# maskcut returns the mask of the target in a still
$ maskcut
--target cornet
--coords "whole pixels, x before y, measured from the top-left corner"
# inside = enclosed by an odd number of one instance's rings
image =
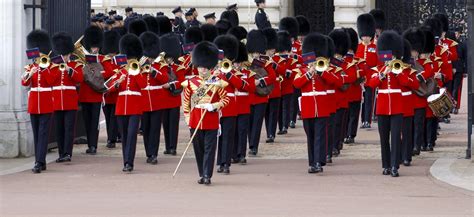
[[[312,63],[316,70],[316,71],[320,72],[324,72],[325,71],[329,68],[329,64],[330,62],[328,58],[323,57],[320,57],[316,58],[315,62]]]
[[[224,59],[220,62],[220,66],[219,70],[224,73],[227,73],[231,71],[232,69],[232,62],[228,59]]]
[[[49,67],[50,63],[50,59],[48,55],[43,54],[38,58],[37,58],[35,62],[37,63],[40,68],[45,68]]]
[[[391,61],[388,64],[388,66],[393,70],[391,70],[393,73],[398,75],[399,74],[405,69],[404,63],[400,60],[399,59],[395,59]]]
[[[131,61],[130,59],[126,68],[129,75],[135,76],[139,74],[140,72],[140,66],[139,61],[135,60],[137,59],[132,59]]]

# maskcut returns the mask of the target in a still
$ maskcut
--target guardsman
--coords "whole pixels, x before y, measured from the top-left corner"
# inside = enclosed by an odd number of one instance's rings
[[[168,74],[169,79],[167,83],[163,84],[164,92],[162,100],[163,116],[163,126],[165,142],[165,149],[164,154],[176,155],[179,126],[181,99],[181,94],[183,90],[181,84],[185,79],[185,68],[179,64],[178,59],[181,55],[181,46],[178,38],[173,32],[160,37],[160,43],[161,51],[165,53],[165,61],[167,65],[165,68]]]
[[[229,100],[224,89],[228,83],[218,78],[220,77],[214,75],[214,69],[217,65],[219,52],[217,47],[213,44],[209,42],[199,42],[193,50],[192,64],[198,68],[199,75],[183,82],[184,91],[183,98],[183,110],[186,122],[190,128],[194,137],[192,138],[195,156],[198,168],[200,178],[197,183],[201,184],[210,185],[213,172],[214,163],[219,125],[219,111],[227,105]]]
[[[205,23],[213,25],[217,24],[216,23],[216,19],[215,12],[207,14],[206,13],[203,17],[205,18]]]
[[[326,160],[327,130],[327,120],[330,114],[330,110],[327,106],[329,99],[327,97],[328,82],[333,83],[337,78],[332,74],[328,72],[329,68],[328,44],[329,40],[325,36],[318,33],[311,33],[304,38],[302,50],[307,67],[300,69],[295,77],[294,84],[295,87],[301,89],[302,95],[300,99],[300,107],[303,124],[307,138],[308,152],[308,158],[309,166],[308,173],[316,173],[323,172],[323,166]],[[316,68],[317,64],[315,60],[324,63],[324,67]]]
[[[255,92],[250,92],[251,110],[249,129],[249,154],[253,156],[257,156],[263,121],[268,100],[268,96],[276,82],[276,77],[271,61],[265,60],[260,56],[266,55],[267,39],[261,30],[253,30],[248,33],[247,40],[247,44],[246,44],[250,59],[252,59],[252,63],[254,66],[250,67],[252,72],[250,76],[249,82],[254,82],[256,87]]]
[[[150,164],[157,164],[158,162],[157,158],[158,154],[160,140],[163,111],[162,106],[162,101],[164,92],[163,88],[163,84],[167,83],[169,79],[168,75],[167,66],[163,59],[158,59],[160,50],[160,43],[159,38],[154,32],[147,31],[139,36],[143,46],[143,57],[140,63],[143,67],[142,71],[142,75],[146,83],[146,87],[141,90],[143,106],[143,113],[141,121],[142,121],[144,144],[147,158],[146,162]]]
[[[410,166],[412,160],[413,150],[413,120],[415,107],[413,103],[411,103],[415,101],[414,96],[413,90],[417,90],[420,86],[417,77],[416,79],[417,71],[418,70],[414,69],[414,59],[412,56],[413,49],[410,43],[407,39],[404,39],[404,51],[402,59],[404,63],[406,68],[402,72],[408,77],[408,81],[407,85],[401,87],[402,92],[403,102],[411,102],[409,103],[403,103],[403,123],[402,132],[401,155],[401,159],[404,166]]]
[[[220,127],[220,131],[217,156],[217,164],[219,167],[216,172],[220,173],[229,174],[231,162],[232,152],[234,148],[234,142],[236,119],[238,112],[238,106],[236,100],[236,91],[242,91],[247,89],[248,84],[240,79],[236,74],[236,69],[233,68],[233,62],[237,59],[239,48],[239,41],[232,35],[228,34],[219,36],[213,41],[215,45],[224,52],[224,57],[219,63],[219,71],[216,71],[218,78],[229,83],[224,89],[226,92],[228,99],[228,105],[221,110]]]
[[[50,69],[51,74],[54,111],[54,115],[56,127],[56,136],[58,147],[59,158],[55,161],[58,163],[71,161],[73,149],[73,144],[75,129],[76,114],[78,107],[78,94],[76,88],[83,80],[83,72],[82,70],[83,64],[70,60],[71,53],[74,51],[74,43],[71,36],[64,32],[59,32],[52,36],[52,42],[54,54],[58,55],[55,59],[61,60],[56,63],[58,64],[53,64]]]
[[[356,80],[359,77],[357,73],[357,63],[353,59],[348,62],[345,58],[349,50],[351,44],[349,36],[344,29],[335,29],[329,33],[329,37],[334,41],[335,51],[331,61],[333,66],[335,67],[334,72],[340,81],[341,85],[335,88],[334,102],[336,100],[336,111],[334,119],[334,136],[331,143],[328,144],[328,163],[332,162],[333,153],[338,154],[339,147],[342,145],[343,140],[345,137],[345,124],[344,115],[348,112],[349,104],[349,93],[348,91],[350,87]]]
[[[132,172],[134,168],[134,161],[136,149],[137,136],[140,120],[140,116],[143,114],[141,89],[146,88],[146,82],[141,74],[142,70],[139,61],[143,54],[143,49],[139,38],[133,34],[127,34],[120,39],[120,53],[127,55],[127,65],[119,70],[116,82],[109,91],[118,91],[118,96],[116,106],[116,114],[118,121],[120,130],[122,134],[122,144],[123,164],[124,166],[122,170],[124,172]]]
[[[379,9],[372,9],[369,13],[373,16],[375,23],[375,34],[374,39],[375,43],[382,32],[384,31],[385,27],[385,14],[383,10]]]
[[[42,30],[34,30],[27,35],[27,54],[28,58],[33,60],[34,62],[25,66],[25,71],[22,77],[22,85],[30,88],[28,95],[28,112],[30,116],[34,140],[35,156],[35,164],[31,171],[34,173],[41,173],[41,171],[46,170],[46,157],[47,151],[50,119],[53,112],[53,98],[51,89],[50,64],[49,54],[51,51],[51,43],[48,33]]]
[[[368,83],[373,88],[379,88],[376,112],[378,116],[378,124],[381,146],[382,159],[383,175],[390,175],[393,177],[399,177],[398,171],[400,162],[401,132],[403,121],[403,99],[401,87],[406,85],[408,80],[406,74],[402,73],[403,65],[401,58],[403,55],[403,38],[394,31],[384,31],[377,40],[378,55],[383,63],[376,67],[376,72],[372,74],[371,78]],[[397,64],[399,64],[399,68],[397,70]]]
[[[183,46],[183,50],[184,54],[180,57],[179,58],[180,65],[185,68],[185,79],[189,79],[194,76],[198,76],[197,68],[192,65],[191,62],[191,52],[195,45],[203,40],[203,34],[200,28],[198,27],[191,27],[187,29],[184,35],[184,39],[185,43]]]
[[[278,31],[277,34],[278,42],[276,51],[276,55],[281,63],[286,65],[286,69],[284,73],[283,80],[281,83],[281,99],[279,115],[278,122],[279,130],[277,134],[282,135],[287,134],[290,122],[290,115],[292,99],[294,91],[293,82],[294,78],[296,74],[298,59],[290,55],[291,54],[292,42],[290,34],[286,31]]]
[[[273,143],[275,139],[276,135],[276,131],[278,120],[279,111],[281,100],[281,82],[286,72],[287,67],[285,60],[279,56],[275,56],[276,49],[278,44],[278,40],[276,31],[272,28],[267,28],[262,30],[267,40],[266,55],[271,63],[274,70],[276,74],[277,79],[273,86],[274,87],[269,97],[265,115],[265,126],[267,138],[265,143]]]
[[[328,98],[327,105],[330,114],[327,120],[327,133],[326,137],[328,145],[325,148],[325,157],[323,160],[323,167],[327,163],[332,163],[332,144],[334,143],[335,129],[336,112],[338,108],[338,101],[340,100],[336,95],[336,91],[342,84],[341,80],[337,77],[336,73],[342,70],[339,65],[343,65],[340,63],[336,63],[333,58],[335,54],[335,45],[333,39],[325,35],[325,38],[328,42],[328,52],[327,56],[329,57],[329,68],[326,74],[330,74],[332,76],[336,77],[339,83],[327,81],[326,97]]]
[[[441,21],[442,27],[442,34],[439,42],[443,47],[448,48],[448,52],[449,62],[451,65],[453,60],[454,61],[458,60],[458,54],[457,49],[458,43],[454,40],[449,38],[448,35],[450,33],[449,28],[449,20],[446,14],[438,13],[434,15],[434,18],[438,19]]]
[[[235,5],[235,9],[225,9],[227,10],[222,13],[221,12],[220,20],[224,20],[224,19],[230,22],[231,26],[231,27],[235,27],[239,25],[239,19],[237,11],[237,7]]]
[[[87,154],[96,154],[98,141],[99,131],[98,129],[101,104],[103,100],[103,84],[97,84],[93,78],[102,76],[105,81],[115,73],[113,71],[115,68],[110,57],[98,53],[102,47],[104,38],[102,30],[99,27],[91,26],[84,31],[84,35],[82,42],[83,47],[89,52],[90,56],[85,59],[86,63],[84,69],[84,81],[80,83],[79,96],[79,101],[81,108],[86,132],[88,147],[86,151]],[[98,70],[101,70],[99,74]]]
[[[359,37],[363,40],[359,44],[355,56],[365,61],[366,65],[364,72],[367,81],[371,78],[370,68],[377,66],[378,60],[376,50],[377,50],[375,41],[374,39],[376,31],[375,24],[375,20],[371,14],[366,13],[358,16],[357,22],[357,26]],[[374,105],[374,98],[375,90],[368,86],[366,81],[364,84],[364,98],[361,116],[362,122],[361,128],[370,128],[371,126],[372,117]],[[354,138],[348,136],[345,141],[346,144],[354,143]]]
[[[296,18],[292,17],[285,17],[280,20],[279,25],[279,31],[287,31],[290,35],[292,39],[292,49],[289,55],[294,59],[298,60],[295,67],[297,68],[301,67],[302,63],[299,58],[301,58],[302,53],[301,49],[302,45],[302,41],[305,35],[309,33],[309,23],[307,19],[303,16],[297,16]],[[301,96],[300,89],[294,88],[294,94],[292,95],[290,111],[290,118],[291,118],[289,126],[291,128],[296,128],[296,123],[297,117],[300,113],[298,103],[298,98]],[[300,26],[303,29],[300,32]]]
[[[180,5],[172,10],[172,12],[175,18],[174,17],[173,28],[173,32],[177,34],[182,35],[185,33],[186,27],[182,17],[183,16],[183,12]]]
[[[255,23],[258,29],[261,30],[267,28],[271,28],[271,24],[265,11],[264,10],[264,9],[266,6],[265,0],[255,0],[256,6],[258,7],[257,11],[255,15]]]

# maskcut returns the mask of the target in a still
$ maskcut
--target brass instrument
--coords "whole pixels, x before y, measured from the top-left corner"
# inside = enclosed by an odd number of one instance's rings
[[[126,67],[128,74],[134,76],[138,75],[140,72],[140,66],[139,61],[135,60],[137,59],[132,59],[131,61],[130,59]]]
[[[165,52],[161,52],[159,55],[153,62],[158,63],[166,63],[166,61],[165,57],[166,53]]]
[[[220,65],[218,66],[220,66],[219,70],[224,73],[227,73],[231,71],[232,69],[232,63],[228,58],[227,60],[226,58],[221,61],[220,60]]]
[[[41,68],[45,68],[49,67],[50,63],[51,63],[50,60],[49,55],[42,54],[40,57],[35,60],[35,61],[39,66]]]
[[[320,57],[316,58],[315,62],[312,63],[314,67],[315,66],[316,71],[320,72],[324,72],[325,71],[329,68],[330,62],[331,61],[327,58],[323,57]]]
[[[139,63],[141,67],[142,65],[142,73],[151,73],[151,66],[148,62],[148,57],[143,56],[140,60]]]
[[[91,54],[85,48],[82,44],[81,42],[84,36],[81,36],[74,44],[75,49],[74,49],[73,53],[82,63],[86,63],[86,57],[84,56]]]
[[[32,77],[32,75],[38,70],[35,66],[35,68],[28,70],[30,71],[25,71],[23,75],[22,76],[22,80],[27,81]]]
[[[405,65],[402,61],[398,59],[393,59],[395,60],[391,60],[388,64],[388,66],[393,70],[391,70],[393,73],[398,75],[399,74],[404,70],[406,66]]]
[[[62,72],[66,71],[67,69],[67,64],[63,63],[62,62],[59,66],[59,70]]]

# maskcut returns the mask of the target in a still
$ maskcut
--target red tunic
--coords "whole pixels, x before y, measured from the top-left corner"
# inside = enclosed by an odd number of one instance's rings
[[[237,114],[240,115],[246,114],[250,114],[250,103],[249,92],[254,92],[255,90],[255,84],[253,78],[251,83],[249,79],[250,70],[243,68],[241,70],[235,73],[235,76],[239,77],[245,84],[242,88],[235,91],[237,108]]]
[[[143,112],[141,89],[146,87],[146,82],[144,78],[141,74],[135,75],[136,76],[129,75],[125,69],[120,69],[120,76],[117,77],[118,80],[121,76],[125,76],[125,78],[117,87],[112,87],[110,91],[118,91],[118,97],[117,99],[115,115],[119,116],[134,115],[141,115]]]
[[[118,94],[119,93],[115,91],[113,92],[108,92],[104,93],[104,100],[105,104],[115,104],[117,100]],[[113,68],[114,68],[114,75],[117,73],[115,72],[119,70],[121,66],[117,65],[112,61],[111,63]],[[110,77],[109,78],[110,80]]]
[[[103,94],[95,91],[84,81],[83,81],[80,86],[79,95],[79,102],[90,103],[98,103],[102,102],[102,100]],[[99,60],[104,69],[102,73],[104,80],[106,80],[115,74],[114,69],[116,68],[113,63],[113,62],[108,56],[100,55],[99,56]]]
[[[405,117],[409,117],[414,116],[415,103],[411,103],[415,101],[415,94],[411,91],[419,89],[419,82],[416,77],[416,70],[415,70],[411,68],[405,68],[402,73],[406,75],[408,79],[408,84],[401,86],[403,102],[404,109],[403,116]]]
[[[374,41],[373,41],[368,45],[364,45],[363,43],[359,43],[355,56],[360,59],[365,60],[365,68],[362,69],[367,81],[373,76],[369,73],[371,72],[370,68],[377,66],[380,63],[378,59],[376,45]],[[367,82],[363,85],[367,86]]]
[[[228,98],[228,103],[221,111],[222,118],[223,117],[234,117],[238,115],[238,107],[237,103],[236,92],[239,90],[243,90],[244,86],[247,85],[246,82],[243,82],[240,77],[236,76],[236,71],[233,69],[230,73],[232,74],[228,80],[224,73],[220,72],[218,77],[222,80],[227,82],[228,84],[224,89]]]
[[[285,75],[282,82],[281,83],[281,94],[282,96],[290,94],[293,94],[294,92],[293,82],[296,74],[298,73],[300,66],[298,66],[298,59],[293,58],[289,58],[286,60],[287,68],[288,73],[289,71],[289,75],[288,77],[286,73]]]
[[[177,95],[173,95],[169,90],[170,89],[164,89],[164,92],[162,100],[162,108],[165,109],[176,108],[181,106],[181,94]],[[173,85],[174,85],[176,89],[178,89],[182,88],[181,84],[185,79],[185,68],[181,66],[172,63],[171,68],[176,76],[177,80],[176,81],[168,82],[168,84]],[[170,72],[169,71],[169,67],[171,66],[165,66],[163,70]],[[170,73],[168,73],[169,77]]]
[[[72,61],[66,64],[74,71],[70,77],[68,70],[62,71],[59,69],[59,65],[52,66],[50,71],[52,79],[52,88],[54,108],[55,111],[74,110],[78,110],[78,98],[77,85],[83,81],[83,64]]]
[[[433,67],[431,60],[425,59],[417,59],[417,61],[424,69],[425,70],[421,72],[417,72],[419,76],[420,74],[425,80],[433,76],[434,76],[434,72]],[[415,94],[414,97],[414,105],[415,109],[419,109],[428,107],[427,100],[425,97],[421,97]]]
[[[458,56],[457,49],[458,43],[455,41],[448,38],[443,38],[441,41],[441,45],[446,48],[448,49],[449,53],[449,62],[451,65],[451,61],[455,61],[458,60]]]
[[[51,85],[52,81],[49,67],[44,69],[39,68],[37,64],[35,63],[25,66],[25,71],[28,72],[31,70],[36,70],[33,68],[37,68],[38,72],[37,70],[27,81],[22,80],[22,85],[25,86],[31,87],[31,88],[28,94],[28,114],[47,114],[53,112],[53,98],[52,94]]]
[[[272,84],[276,85],[276,74],[273,68],[271,63],[268,60],[264,68],[266,70],[268,74],[263,78],[261,78],[265,81],[266,85],[270,85]],[[263,103],[267,103],[268,101],[269,96],[261,96],[257,95],[255,91],[251,91],[250,94],[251,105],[255,105]],[[251,72],[249,82],[255,82],[255,73]]]
[[[167,64],[153,63],[151,67],[157,73],[154,78],[150,73],[142,74],[145,81],[146,85],[141,91],[143,103],[143,111],[146,112],[154,111],[162,109],[163,100],[163,96],[167,90],[163,90],[162,85],[168,82],[169,78],[168,75]]]
[[[362,88],[361,83],[359,83],[353,82],[350,86],[348,90],[346,91],[347,93],[348,102],[360,102],[362,99]],[[365,68],[365,61],[363,61],[359,58],[355,57],[351,54],[349,54],[344,58],[346,63],[355,63],[356,73],[357,77],[360,77],[365,76],[364,73],[365,71],[361,69]]]

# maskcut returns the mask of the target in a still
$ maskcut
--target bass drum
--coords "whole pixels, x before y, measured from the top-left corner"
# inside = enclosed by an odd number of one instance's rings
[[[451,96],[446,90],[445,88],[441,88],[439,94],[434,94],[430,95],[427,99],[428,103],[428,105],[431,109],[432,110],[434,115],[439,118],[447,116],[454,107],[455,106],[454,101]]]

